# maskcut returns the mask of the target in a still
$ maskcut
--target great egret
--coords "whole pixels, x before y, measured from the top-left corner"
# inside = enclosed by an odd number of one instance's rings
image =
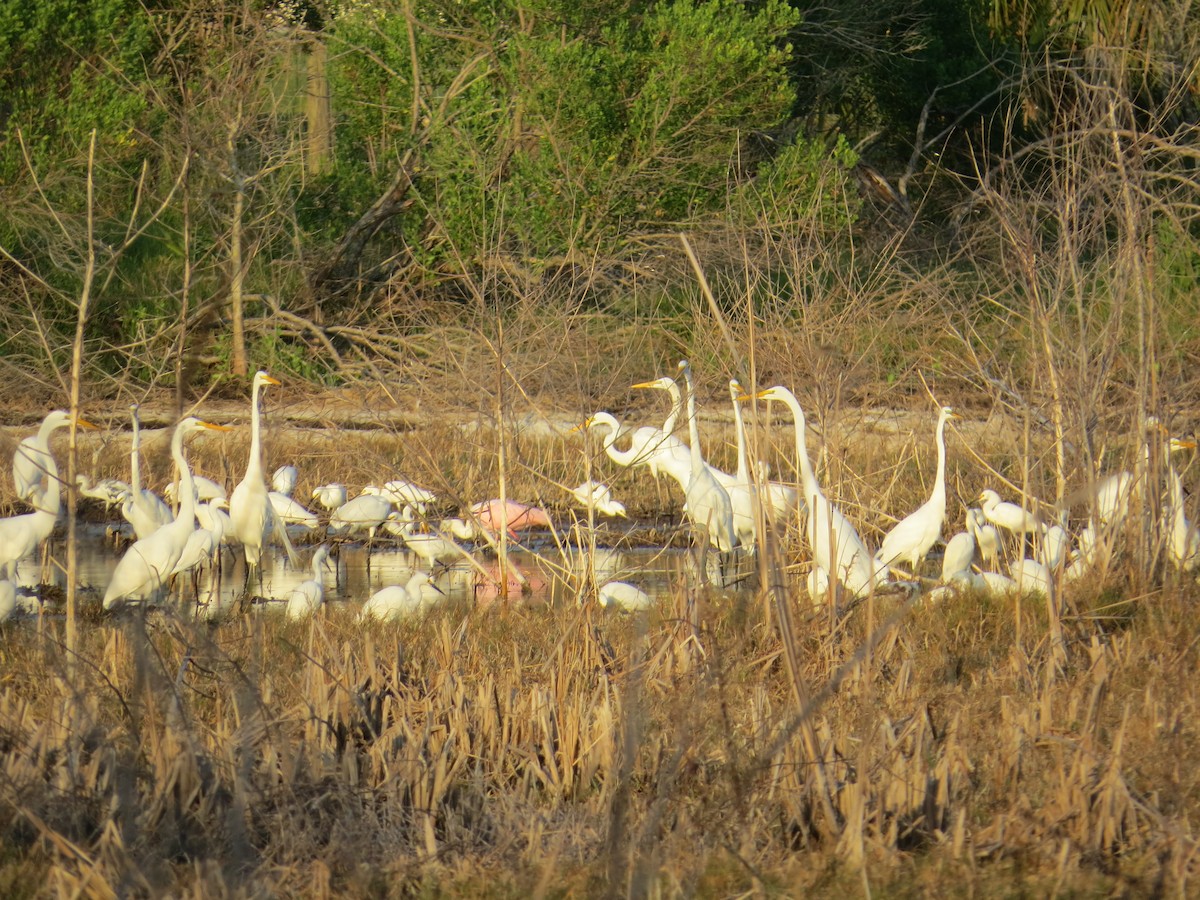
[[[655,389],[667,392],[671,402],[670,409],[662,427],[658,429],[648,426],[642,426],[634,430],[631,437],[630,452],[636,452],[635,464],[643,464],[649,467],[653,476],[657,478],[660,470],[690,470],[690,450],[674,433],[678,418],[683,409],[683,398],[677,382],[668,376],[663,376],[657,379],[632,385],[632,389]],[[619,463],[626,466],[631,463]]]
[[[1042,524],[1034,514],[1013,503],[1001,500],[997,492],[991,489],[984,489],[978,498],[983,515],[989,522],[1014,534],[1020,536],[1026,533],[1038,533],[1042,528]]]
[[[941,580],[946,583],[951,581],[964,572],[970,572],[970,568],[974,558],[976,546],[975,540],[970,531],[964,531],[953,536],[947,543],[943,558]]]
[[[126,552],[118,563],[106,590],[103,601],[104,609],[111,609],[133,594],[149,594],[161,587],[175,568],[196,526],[195,495],[190,469],[183,451],[184,439],[187,435],[204,430],[229,431],[227,427],[206,422],[194,417],[187,417],[176,426],[171,442],[171,454],[180,474],[181,485],[179,510],[173,520],[150,535],[135,542]]]
[[[854,528],[837,507],[824,496],[812,468],[807,449],[805,416],[797,399],[786,387],[776,386],[759,392],[758,399],[782,401],[793,414],[797,458],[800,469],[802,493],[807,511],[805,519],[808,540],[817,566],[844,586],[853,598],[868,591],[875,581],[875,569],[872,557]]]
[[[1034,559],[1024,558],[1017,562],[1011,570],[1010,574],[1015,582],[1017,590],[1021,593],[1029,593],[1042,594],[1053,600],[1054,594],[1053,576],[1048,566],[1044,563]]]
[[[50,439],[54,431],[70,424],[70,413],[63,410],[54,410],[45,416],[36,435],[24,438],[19,444],[13,458],[13,478],[18,498],[22,500],[32,500],[35,494],[44,489],[51,460],[49,445]]]
[[[1051,572],[1057,572],[1060,567],[1065,562],[1069,546],[1069,536],[1066,530],[1060,525],[1054,524],[1046,528],[1042,538],[1039,559],[1048,567]]]
[[[237,540],[234,534],[231,520],[227,512],[228,500],[216,498],[205,503],[197,505],[196,511],[198,521],[201,527],[221,535],[220,542],[226,545],[236,544]]]
[[[319,523],[317,516],[293,498],[285,494],[273,490],[268,492],[268,498],[274,514],[278,520],[283,522],[285,526],[293,526],[308,530],[315,529]]]
[[[419,532],[415,523],[410,521],[397,524],[388,521],[384,528],[400,537],[411,552],[431,566],[439,564],[448,565],[452,562],[463,559],[468,553],[446,535],[436,532]]]
[[[117,479],[105,478],[93,484],[89,476],[85,474],[78,474],[76,478],[76,483],[81,496],[103,502],[107,512],[112,506],[120,504],[130,495],[131,489],[128,484]]]
[[[1173,468],[1169,467],[1167,471],[1168,485],[1168,496],[1167,511],[1169,532],[1167,536],[1167,554],[1172,563],[1185,571],[1192,571],[1200,561],[1200,531],[1187,519],[1184,504],[1184,495],[1182,481]]]
[[[685,513],[695,527],[704,529],[711,544],[723,553],[731,552],[736,544],[734,529],[732,504],[728,493],[714,475],[712,470],[703,460],[700,447],[694,385],[689,364],[685,360],[680,362],[679,369],[684,376],[686,393],[686,406],[690,444],[690,475],[685,493],[686,501]]]
[[[140,473],[140,430],[139,407],[136,403],[130,405],[132,427],[130,495],[122,502],[122,514],[133,528],[138,539],[148,537],[159,528],[172,521],[173,515],[169,506],[153,491],[143,488]]]
[[[344,485],[337,483],[332,483],[316,487],[312,493],[312,498],[318,502],[324,509],[332,511],[343,505],[347,502],[347,491]]]
[[[273,532],[279,537],[294,566],[297,558],[283,524],[276,519],[268,494],[262,461],[260,411],[260,392],[265,385],[280,385],[278,381],[260,369],[252,379],[251,442],[245,476],[231,493],[229,510],[234,535],[244,547],[248,569],[259,569],[264,544]]]
[[[785,522],[797,513],[799,504],[799,493],[793,486],[770,480],[764,475],[760,477],[759,484],[776,521]],[[752,484],[744,424],[739,403],[752,399],[744,390],[737,379],[732,379],[729,384],[733,407],[737,444],[737,482],[743,484]]]
[[[598,593],[598,600],[601,606],[607,608],[611,606],[626,611],[641,611],[650,609],[653,605],[653,600],[646,592],[632,584],[621,581],[610,581],[601,586]]]
[[[363,494],[344,504],[334,511],[330,518],[329,527],[331,533],[351,533],[364,530],[368,532],[368,539],[373,540],[377,530],[393,512],[392,504],[385,498],[379,495]]]
[[[396,479],[387,482],[381,487],[374,485],[368,485],[362,489],[362,494],[373,494],[385,497],[397,507],[411,506],[424,515],[430,505],[436,503],[437,498],[432,492],[404,480]]]
[[[575,500],[586,508],[591,507],[599,514],[612,517],[625,517],[627,513],[624,505],[612,497],[611,490],[608,486],[602,483],[589,480],[582,483],[570,491]]]
[[[291,592],[287,601],[286,614],[290,620],[297,621],[310,617],[316,613],[323,604],[325,592],[323,581],[323,574],[326,567],[329,554],[329,545],[322,544],[314,551],[311,561],[311,578],[297,585]]]
[[[473,522],[457,517],[451,517],[440,520],[439,531],[448,532],[460,540],[475,541],[480,537],[480,530]]]
[[[361,622],[370,619],[380,622],[392,622],[425,612],[437,602],[441,590],[432,583],[430,574],[419,570],[411,576],[405,585],[393,585],[385,587],[373,593],[363,606],[359,618]]]
[[[957,417],[951,407],[941,407],[936,428],[937,466],[934,484],[930,497],[922,506],[899,522],[886,535],[876,556],[877,561],[884,566],[889,566],[897,562],[907,562],[914,574],[920,562],[940,537],[946,509],[945,469],[946,465],[945,426],[948,421]]]
[[[45,476],[41,488],[33,492],[34,512],[16,516],[0,519],[0,571],[10,578],[15,576],[17,564],[35,551],[38,545],[48,538],[53,530],[61,507],[61,483],[53,456],[48,454],[41,462],[45,464]],[[51,433],[70,424],[71,418],[68,413],[65,418],[57,415],[52,422],[53,426],[47,434],[47,444]],[[94,429],[95,425],[80,418],[76,418],[78,427]]]
[[[1185,449],[1193,449],[1197,446],[1194,440],[1172,437],[1166,438],[1167,430],[1156,416],[1147,416],[1145,423],[1145,437],[1133,471],[1123,471],[1104,476],[1087,488],[1074,492],[1067,502],[1068,508],[1083,500],[1093,500],[1094,516],[1101,526],[1119,528],[1127,516],[1132,498],[1146,478],[1150,460],[1152,436],[1157,435],[1162,439],[1162,463],[1165,469],[1170,469],[1170,453]]]
[[[293,465],[281,465],[272,473],[271,490],[290,498],[294,492],[298,479],[298,468]]]
[[[966,513],[966,522],[968,530],[972,535],[978,548],[985,567],[993,571],[998,567],[1002,544],[1000,536],[995,526],[988,522],[980,508],[969,508]]]
[[[190,534],[178,561],[171,573],[171,577],[207,565],[215,567],[225,535],[224,530],[228,518],[222,510],[213,507],[208,503],[196,503],[195,511],[199,526]]]
[[[581,425],[572,430],[599,428],[608,430],[603,439],[603,446],[606,453],[613,462],[623,467],[644,464],[650,466],[653,472],[664,471],[674,479],[685,493],[690,474],[690,450],[679,441],[679,446],[684,448],[682,455],[663,442],[661,432],[646,425],[635,431],[628,450],[623,451],[616,447],[616,442],[622,426],[617,419],[608,412],[601,411],[593,414]]]
[[[227,493],[224,487],[211,479],[193,473],[193,478],[196,490],[196,494],[198,502],[208,502],[215,499],[227,499]],[[172,482],[164,488],[164,496],[169,500],[175,500],[176,483]]]

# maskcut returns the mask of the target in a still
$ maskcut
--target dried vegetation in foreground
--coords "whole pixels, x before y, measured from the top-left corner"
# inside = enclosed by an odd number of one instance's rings
[[[392,896],[790,895],[877,891],[909,897],[972,889],[978,895],[1187,892],[1195,864],[1197,793],[1195,590],[1189,585],[1112,606],[1094,589],[1067,623],[1068,659],[1060,669],[1050,661],[1043,604],[965,596],[947,604],[904,607],[887,598],[859,606],[831,630],[828,615],[791,615],[801,678],[791,681],[771,602],[684,590],[647,620],[603,616],[586,608],[442,609],[423,623],[364,630],[343,610],[302,626],[258,616],[209,627],[160,614],[86,625],[78,659],[66,658],[56,620],[9,627],[0,642],[0,735],[5,852],[0,888],[5,895]]]

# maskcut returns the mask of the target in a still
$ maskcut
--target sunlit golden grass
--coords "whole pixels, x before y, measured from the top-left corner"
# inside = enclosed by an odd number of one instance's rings
[[[647,620],[573,607],[447,607],[416,623],[367,628],[341,609],[302,625],[263,615],[203,626],[161,612],[88,624],[71,684],[58,621],[9,625],[0,638],[0,756],[6,853],[0,871],[9,895],[162,893],[399,896],[425,890],[477,896],[816,893],[872,890],[917,897],[952,882],[981,894],[1184,890],[1196,863],[1191,821],[1198,812],[1197,649],[1189,613],[1196,590],[1146,596],[1118,620],[1076,595],[1081,615],[1068,621],[1069,661],[1057,671],[1047,650],[1043,602],[968,597],[904,610],[895,598],[878,598],[875,622],[891,622],[870,655],[854,656],[867,639],[865,604],[831,630],[824,615],[799,615],[795,625],[804,680],[815,695],[842,668],[840,688],[811,713],[825,779],[802,747],[778,633],[760,599],[699,595],[699,629],[687,624],[683,585]]]

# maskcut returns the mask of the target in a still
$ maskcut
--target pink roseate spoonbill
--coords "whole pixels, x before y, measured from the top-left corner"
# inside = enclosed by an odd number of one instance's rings
[[[470,508],[471,517],[478,522],[479,526],[496,535],[503,527],[514,540],[518,539],[517,532],[541,528],[553,528],[552,523],[547,513],[541,508],[509,500],[503,503],[497,498],[475,503]]]

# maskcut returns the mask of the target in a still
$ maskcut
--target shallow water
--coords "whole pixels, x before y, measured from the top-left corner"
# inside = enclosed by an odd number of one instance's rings
[[[532,589],[523,595],[515,584],[509,595],[533,603],[572,602],[589,564],[594,566],[597,585],[612,580],[631,581],[656,599],[666,596],[684,577],[686,551],[657,548],[597,549],[592,557],[581,548],[569,547],[564,554],[552,543],[541,542],[535,549],[510,549],[510,559],[529,581]],[[201,570],[177,580],[172,596],[187,601],[199,600],[218,609],[232,605],[246,590],[255,600],[256,609],[282,608],[293,588],[313,577],[309,561],[316,544],[298,547],[299,566],[291,567],[283,550],[273,547],[264,552],[262,574],[247,586],[244,560],[240,549],[223,548],[219,571]],[[322,575],[326,604],[358,606],[381,587],[405,583],[424,563],[402,545],[376,543],[369,553],[362,542],[333,543],[333,552]],[[434,583],[449,601],[486,602],[496,599],[497,558],[492,553],[477,549],[470,555],[476,564],[465,561],[447,568],[438,566]],[[117,547],[103,525],[81,524],[78,529],[78,583],[85,594],[101,598],[127,542]],[[65,590],[66,542],[60,537],[51,540],[47,562],[40,556],[22,561],[14,581],[29,594],[41,592],[43,585]]]

